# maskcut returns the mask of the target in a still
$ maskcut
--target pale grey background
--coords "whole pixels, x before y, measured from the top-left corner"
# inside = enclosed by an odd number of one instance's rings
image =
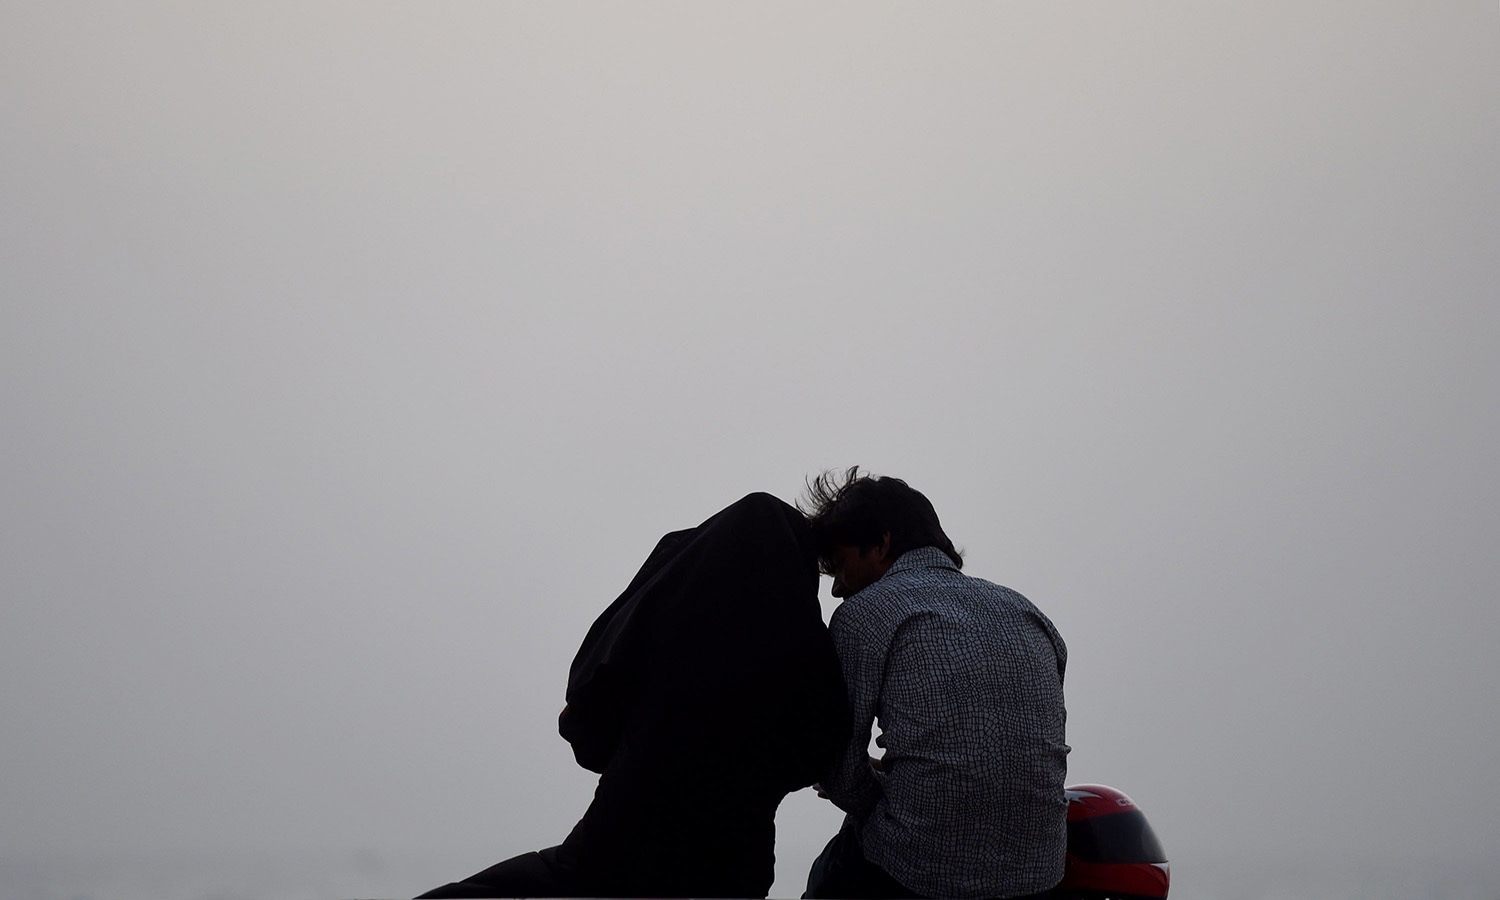
[[[1113,783],[1142,803],[1173,858],[1177,897],[1355,896],[1500,895],[1500,772],[1497,339],[1500,335],[1500,12],[1494,2],[1048,2],[984,4],[0,4],[0,893],[41,898],[405,896],[565,835],[592,789],[553,730],[569,659],[584,631],[663,531],[692,524],[751,489],[795,498],[806,475],[852,462],[904,477],[931,496],[975,573],[1020,589],[1050,613],[1070,643],[1071,780]],[[806,791],[782,807],[777,895],[792,897],[837,815]]]

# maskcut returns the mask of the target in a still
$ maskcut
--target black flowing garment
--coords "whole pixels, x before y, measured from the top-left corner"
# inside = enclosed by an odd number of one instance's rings
[[[774,812],[785,794],[814,783],[826,772],[848,739],[849,723],[846,693],[834,649],[818,609],[816,556],[809,528],[802,514],[769,494],[757,493],[740,500],[696,527],[664,536],[632,582],[592,625],[572,665],[560,729],[582,766],[602,774],[593,801],[556,855],[596,896],[648,896],[765,897],[774,878]]]

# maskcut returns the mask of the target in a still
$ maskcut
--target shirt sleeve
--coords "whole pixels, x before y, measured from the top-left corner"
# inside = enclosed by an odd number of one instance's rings
[[[878,803],[882,794],[881,780],[870,764],[868,752],[884,668],[885,647],[847,617],[836,614],[829,625],[848,691],[852,725],[849,742],[821,784],[822,791],[839,808],[858,817],[866,816]]]

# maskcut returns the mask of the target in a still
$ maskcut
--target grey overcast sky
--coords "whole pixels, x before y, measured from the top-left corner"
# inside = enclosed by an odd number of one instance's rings
[[[251,849],[447,854],[459,875],[563,837],[593,788],[553,729],[569,661],[586,628],[664,531],[690,525],[752,489],[795,499],[807,474],[853,464],[904,477],[932,498],[974,573],[1022,590],[1052,616],[1069,643],[1070,780],[1112,783],[1135,796],[1163,836],[1184,897],[1228,896],[1194,864],[1207,859],[1482,859],[1500,845],[1500,489],[1500,174],[1500,10],[1493,1],[1026,2],[999,3],[92,4],[7,2],[0,11],[0,845],[13,860]],[[838,817],[807,792],[783,806],[777,896],[792,896]],[[432,886],[391,877],[390,897]]]

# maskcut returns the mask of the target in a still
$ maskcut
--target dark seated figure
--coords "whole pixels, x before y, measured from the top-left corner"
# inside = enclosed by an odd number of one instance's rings
[[[768,494],[749,495],[696,527],[664,536],[631,583],[594,623],[573,662],[559,727],[581,765],[601,775],[593,801],[562,845],[508,859],[469,878],[435,889],[422,897],[765,897],[774,879],[774,814],[783,796],[822,777],[848,738],[849,714],[839,664],[817,604],[817,559],[808,524],[798,511]]]

